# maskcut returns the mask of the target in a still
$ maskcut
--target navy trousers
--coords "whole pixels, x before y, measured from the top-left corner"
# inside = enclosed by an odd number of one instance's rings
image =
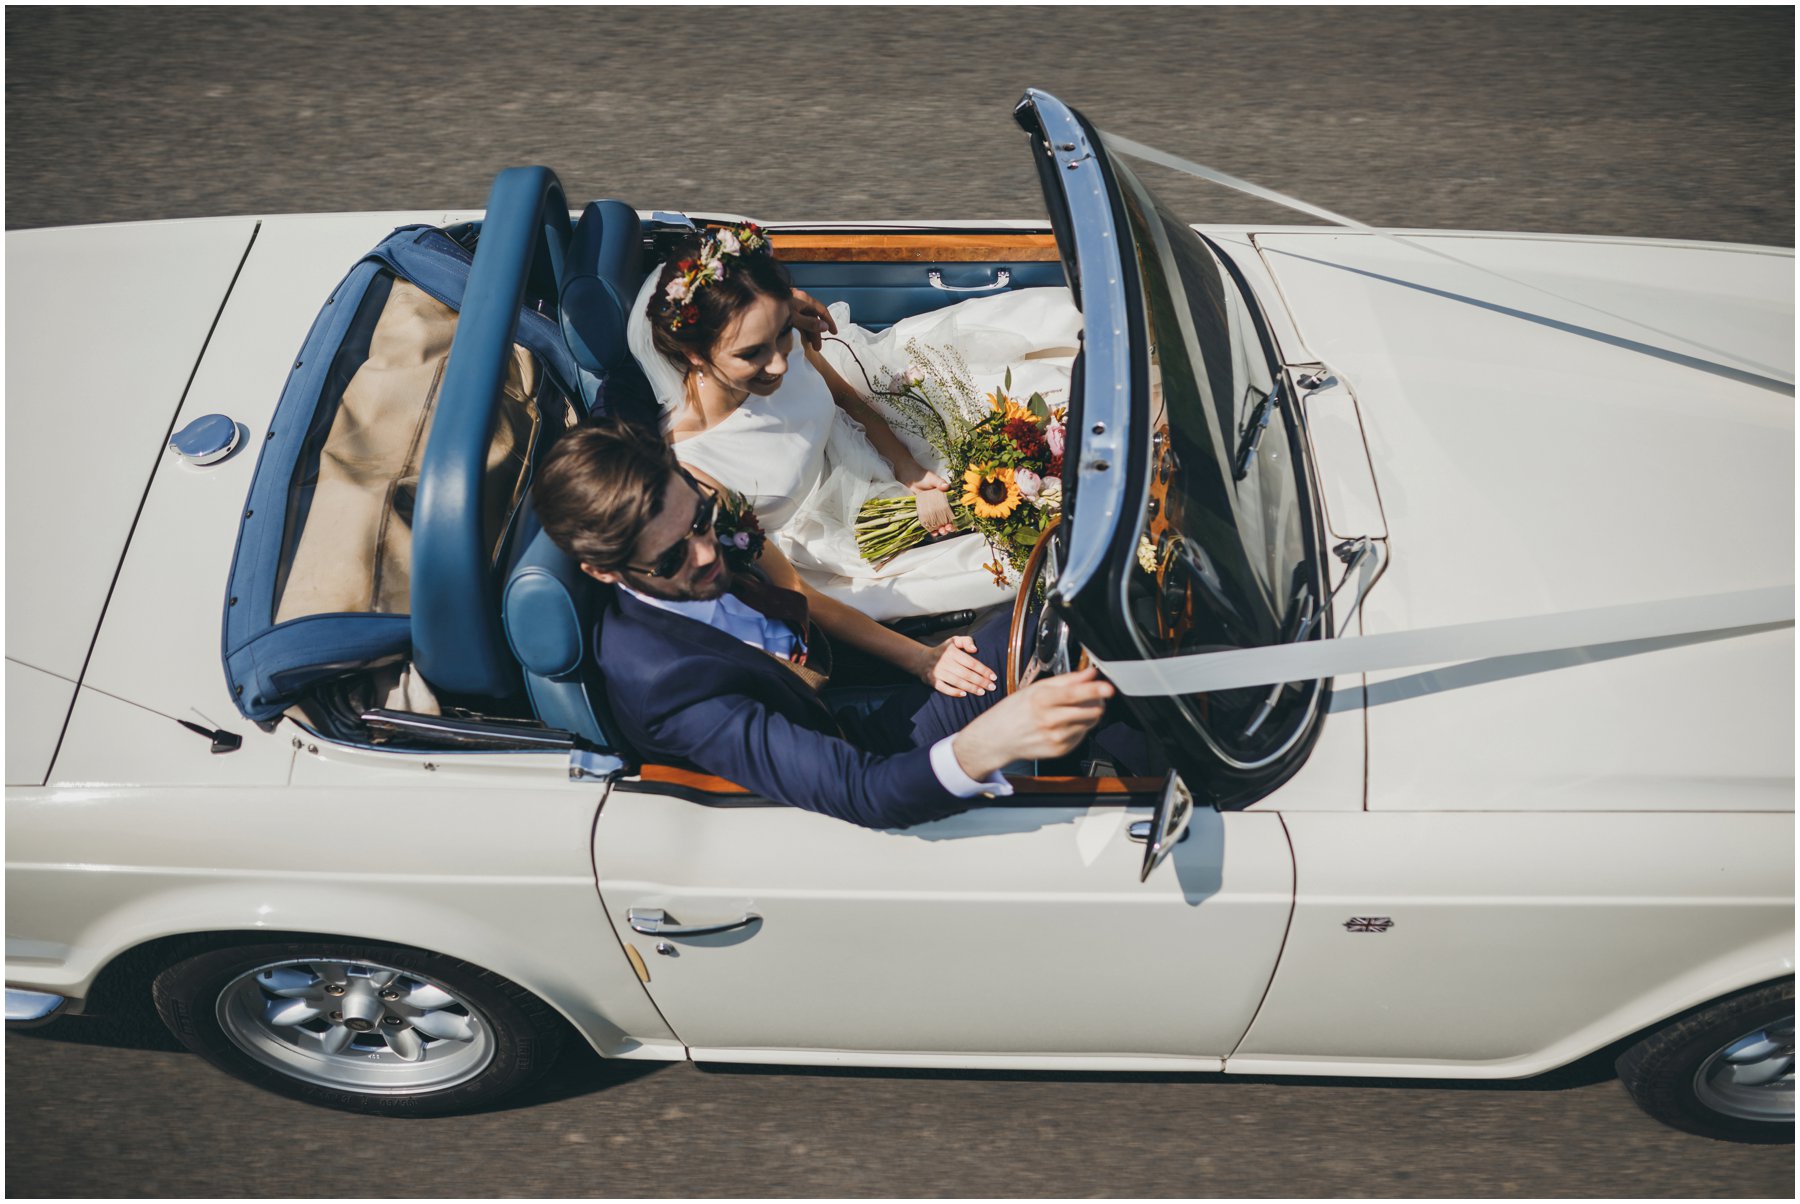
[[[941,693],[917,679],[897,687],[871,710],[848,706],[834,713],[852,741],[866,751],[885,755],[928,746],[959,731],[1005,696],[1007,643],[1011,613],[1008,607],[995,613],[969,633],[977,644],[976,658],[995,672],[998,682],[990,693],[957,698]]]

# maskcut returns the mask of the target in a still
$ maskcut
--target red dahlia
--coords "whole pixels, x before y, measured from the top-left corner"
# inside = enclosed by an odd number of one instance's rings
[[[1041,430],[1035,422],[1021,418],[1016,418],[1007,422],[1004,427],[1004,433],[1022,454],[1031,457],[1041,457],[1048,452]]]

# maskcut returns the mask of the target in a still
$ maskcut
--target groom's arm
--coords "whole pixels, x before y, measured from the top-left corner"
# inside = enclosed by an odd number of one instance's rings
[[[865,752],[844,739],[808,728],[745,694],[723,694],[696,700],[648,720],[654,752],[684,760],[700,769],[787,804],[877,829],[902,828],[960,812],[971,804],[945,787],[933,767],[930,747],[885,756]]]

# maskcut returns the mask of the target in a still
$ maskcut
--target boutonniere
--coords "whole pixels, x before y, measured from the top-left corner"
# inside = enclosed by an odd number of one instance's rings
[[[766,542],[766,535],[753,508],[743,496],[733,491],[726,490],[721,497],[719,509],[714,522],[714,531],[727,564],[735,571],[743,571],[760,557]]]

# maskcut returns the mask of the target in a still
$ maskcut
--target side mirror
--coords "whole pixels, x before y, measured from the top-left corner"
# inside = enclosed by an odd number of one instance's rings
[[[1151,873],[1168,855],[1185,834],[1193,812],[1193,798],[1177,773],[1171,771],[1166,779],[1163,791],[1152,820],[1139,881],[1146,881]]]

